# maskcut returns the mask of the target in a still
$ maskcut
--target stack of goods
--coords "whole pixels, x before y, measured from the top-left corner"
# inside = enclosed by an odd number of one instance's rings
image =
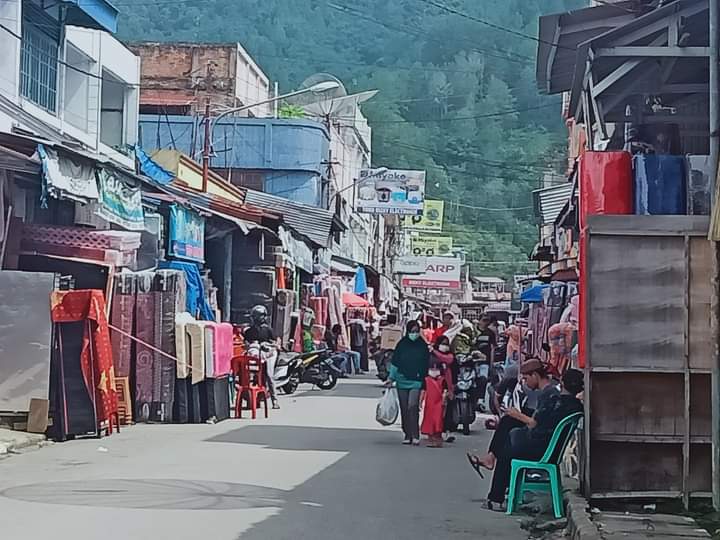
[[[230,417],[229,380],[230,366],[233,353],[233,327],[228,323],[220,323],[206,322],[204,330],[205,334],[205,379],[200,384],[200,404],[202,421],[219,421]]]
[[[635,213],[642,215],[687,215],[687,203],[686,162],[683,156],[648,154],[638,154],[633,157],[635,205]]]
[[[709,215],[711,206],[712,174],[712,166],[709,156],[701,155],[689,155],[687,158],[687,164],[688,204],[688,215]]]
[[[586,281],[587,219],[588,215],[627,215],[633,213],[633,189],[632,156],[627,152],[585,152],[580,160],[579,187],[580,212],[579,216],[580,230],[580,267],[579,292],[580,296],[579,347],[579,366],[584,368],[585,362],[584,332],[587,325],[585,318],[585,302],[587,298]]]
[[[111,340],[115,370],[115,382],[118,395],[118,407],[119,421],[123,426],[133,422],[133,412],[130,382],[131,378],[133,351],[133,340],[128,336],[133,334],[134,327],[136,292],[136,275],[128,271],[115,275],[114,280],[111,313],[111,324],[119,330],[111,330]]]
[[[292,290],[278,289],[276,298],[275,312],[273,318],[273,328],[275,335],[280,337],[283,344],[287,344],[290,338],[291,326],[291,317],[295,302],[295,294]]]
[[[158,270],[155,274],[153,286],[155,297],[156,324],[159,331],[156,337],[159,349],[171,357],[176,357],[175,321],[178,310],[182,311],[185,301],[185,277],[183,272],[175,270]],[[173,406],[176,375],[176,362],[167,356],[156,353],[153,369],[153,391],[151,413],[151,420],[157,422],[171,422]]]
[[[100,230],[33,224],[24,224],[21,245],[21,250],[36,252],[44,254],[71,257],[77,257],[122,267],[134,267],[136,260],[136,253],[141,244],[141,233],[112,230]]]
[[[135,334],[139,341],[136,343],[135,366],[135,390],[134,394],[136,422],[148,422],[151,418],[151,412],[153,397],[153,379],[156,360],[156,354],[155,349],[159,344],[161,329],[159,320],[156,316],[155,295],[153,288],[155,276],[153,272],[143,272],[136,274],[137,286],[135,320]]]
[[[244,268],[234,267],[233,272],[233,283],[242,283],[243,287],[232,287],[232,314],[231,318],[234,323],[240,324],[249,322],[248,314],[254,305],[263,305],[269,314],[273,314],[273,306],[275,295],[275,281],[276,277],[274,269],[258,268]]]
[[[101,290],[75,290],[71,291],[54,291],[51,300],[51,318],[56,327],[56,338],[51,365],[51,396],[55,413],[52,431],[55,437],[63,440],[69,437],[81,435],[99,435],[103,429],[110,435],[118,420],[118,407],[113,375],[114,368],[104,295]]]

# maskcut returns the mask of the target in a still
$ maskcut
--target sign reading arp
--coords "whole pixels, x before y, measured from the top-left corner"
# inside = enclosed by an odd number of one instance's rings
[[[403,276],[402,283],[403,287],[434,289],[460,289],[460,280],[461,260],[457,258],[439,257],[428,257],[424,273],[422,274],[410,276]]]

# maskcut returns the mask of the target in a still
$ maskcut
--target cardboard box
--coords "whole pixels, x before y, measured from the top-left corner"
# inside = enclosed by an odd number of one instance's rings
[[[397,344],[403,336],[402,328],[395,326],[381,327],[381,349],[394,349]]]

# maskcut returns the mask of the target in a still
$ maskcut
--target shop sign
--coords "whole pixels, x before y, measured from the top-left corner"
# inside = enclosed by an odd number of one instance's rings
[[[462,262],[460,258],[440,257],[427,257],[425,269],[422,274],[414,276],[403,276],[402,281],[402,286],[414,288],[439,289],[460,289],[461,285],[461,268]]]
[[[410,251],[413,256],[423,256],[427,257],[440,256],[452,256],[453,238],[449,236],[433,236],[422,235],[410,237]]]
[[[295,239],[290,232],[282,227],[279,227],[279,234],[283,247],[291,261],[298,267],[309,273],[313,274],[313,251],[305,242]]]
[[[96,211],[99,216],[128,230],[135,231],[144,231],[144,214],[142,204],[140,188],[125,182],[119,174],[102,166],[97,171],[100,203]]]
[[[201,262],[204,262],[204,218],[193,212],[174,203],[170,208],[169,233],[169,240],[168,255],[178,258]]]
[[[357,209],[359,213],[379,214],[420,215],[423,211],[426,172],[417,170],[400,170],[362,169],[358,183]]]
[[[410,217],[401,217],[400,222],[402,227],[407,230],[431,232],[442,232],[444,211],[444,200],[425,200],[423,207],[423,211],[421,215],[417,215]]]
[[[421,257],[407,256],[395,259],[393,269],[394,273],[403,274],[420,274],[424,273],[427,266],[427,257]]]

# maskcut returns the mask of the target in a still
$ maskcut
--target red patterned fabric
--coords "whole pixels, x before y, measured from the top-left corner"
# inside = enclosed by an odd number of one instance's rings
[[[96,401],[97,416],[99,424],[98,429],[106,420],[108,424],[108,432],[112,434],[113,422],[117,422],[118,406],[115,382],[112,349],[103,292],[99,290],[75,290],[71,291],[53,291],[51,302],[51,318],[54,323],[76,322],[85,320],[89,322],[85,332],[80,360],[84,381],[88,391],[98,397]]]

